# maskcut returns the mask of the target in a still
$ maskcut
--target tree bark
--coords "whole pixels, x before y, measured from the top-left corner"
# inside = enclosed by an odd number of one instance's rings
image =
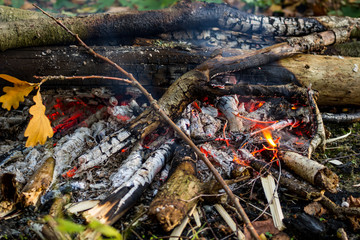
[[[276,85],[292,83],[305,87],[312,84],[312,88],[320,93],[318,100],[318,105],[360,105],[360,72],[357,68],[360,64],[360,58],[301,54],[264,65],[260,68],[256,67],[233,73],[238,82],[248,84]],[[212,51],[195,49],[189,50],[165,47],[117,47],[105,46],[101,47],[95,47],[95,51],[107,56],[112,59],[134,75],[144,86],[150,89],[165,89],[173,82],[183,74],[191,70],[211,56]],[[95,75],[118,76],[118,73],[106,64],[92,59],[82,49],[63,47],[37,47],[15,50],[9,50],[0,54],[0,72],[14,76],[27,81],[32,81],[32,75],[63,75],[67,76],[78,75]],[[65,86],[118,86],[123,84],[115,81],[94,80],[84,81],[80,80],[64,81],[49,81],[44,86],[52,87]],[[0,86],[5,84],[5,81],[0,81]]]
[[[131,11],[111,14],[109,13],[77,17],[58,18],[72,31],[78,34],[80,38],[84,40],[94,38],[127,38],[141,35],[145,36],[174,31],[192,28],[198,28],[218,27],[246,33],[259,33],[267,35],[300,35],[307,34],[318,31],[324,31],[325,27],[315,19],[307,18],[300,19],[296,18],[272,17],[258,16],[245,13],[224,4],[212,4],[201,2],[181,2],[173,7],[161,10],[140,12],[136,11]],[[72,43],[76,40],[50,19],[41,19],[31,19],[20,21],[5,22],[0,24],[0,50],[3,51],[7,49],[29,46],[35,46]],[[2,15],[4,15],[8,8],[2,8]]]
[[[161,188],[149,207],[149,215],[155,216],[161,224],[165,231],[170,231],[181,222],[191,208],[192,209],[197,203],[200,198],[194,198],[203,192],[203,185],[196,176],[195,162],[196,158],[194,154],[189,147],[186,148],[182,147],[178,147],[172,161],[172,165],[177,165],[174,171],[166,182]]]

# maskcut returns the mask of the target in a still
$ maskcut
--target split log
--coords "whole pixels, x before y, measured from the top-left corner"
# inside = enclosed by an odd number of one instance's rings
[[[30,178],[20,194],[24,206],[33,206],[38,207],[40,203],[40,197],[45,193],[52,182],[53,178],[54,171],[55,165],[55,161],[51,156],[40,166]]]
[[[279,197],[277,192],[278,188],[275,183],[274,177],[270,174],[266,175],[268,176],[261,177],[261,181],[264,192],[269,205],[272,218],[275,227],[279,230],[283,230],[285,227],[282,221],[284,217],[280,203]]]

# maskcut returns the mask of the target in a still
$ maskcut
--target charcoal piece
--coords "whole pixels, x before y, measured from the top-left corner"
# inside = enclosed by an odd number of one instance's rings
[[[314,240],[323,239],[326,233],[326,229],[325,224],[321,222],[317,219],[316,218],[311,216],[304,213],[299,213],[301,214],[296,214],[296,217],[292,217],[283,219],[283,221],[288,231],[297,236],[302,237],[298,239],[301,239]]]

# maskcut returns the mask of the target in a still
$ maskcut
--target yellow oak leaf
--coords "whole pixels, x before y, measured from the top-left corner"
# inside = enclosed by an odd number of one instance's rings
[[[19,102],[20,102],[24,101],[24,97],[28,95],[33,89],[34,88],[34,84],[33,83],[29,83],[25,81],[22,81],[14,77],[4,74],[0,74],[0,78],[2,78],[10,82],[14,83],[14,87],[4,87],[3,90],[5,93],[4,95],[0,97],[0,102],[2,102],[2,108],[7,109],[9,112],[12,106],[16,110],[19,106]]]
[[[29,110],[29,113],[34,116],[31,118],[29,123],[25,131],[24,136],[28,138],[25,145],[26,147],[33,146],[37,145],[37,143],[44,144],[46,141],[48,136],[50,139],[53,135],[53,132],[49,119],[46,117],[45,112],[46,109],[42,102],[41,94],[40,93],[40,88],[37,93],[34,97],[33,99],[35,103]]]
[[[20,80],[16,78],[6,74],[0,74],[0,78],[2,78],[6,80],[15,84],[16,85],[34,85],[33,83],[29,83],[25,81]]]
[[[6,94],[5,94],[0,97],[0,102],[2,102],[2,108],[7,109],[9,112],[12,106],[16,110],[19,106],[19,102],[20,102],[24,101],[24,97],[26,96],[33,90],[34,86],[28,85],[16,85],[13,87],[4,87],[3,90]]]

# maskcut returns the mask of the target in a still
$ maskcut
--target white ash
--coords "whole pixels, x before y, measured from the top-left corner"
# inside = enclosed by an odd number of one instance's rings
[[[119,168],[116,173],[112,174],[110,177],[111,183],[112,181],[112,186],[116,188],[123,184],[125,182],[141,167],[143,159],[143,151],[142,153],[143,148],[140,143],[136,143],[136,144],[133,149],[129,156],[124,160]]]
[[[110,115],[111,118],[119,122],[120,123],[125,124],[136,117],[136,115],[143,111],[143,110],[138,104],[135,100],[132,100],[126,105],[117,106],[119,105],[111,106],[109,106],[107,110]]]
[[[152,153],[150,157],[146,160],[140,169],[136,171],[136,172],[129,180],[125,182],[114,191],[109,197],[115,195],[120,191],[124,191],[124,189],[128,189],[126,194],[117,202],[115,212],[112,214],[117,214],[118,211],[122,212],[122,207],[125,205],[129,198],[133,196],[134,192],[139,191],[152,182],[156,174],[160,172],[163,167],[170,156],[172,152],[174,142],[174,139],[169,139],[158,149]],[[98,209],[96,207],[89,211],[89,214],[97,214]]]
[[[9,152],[11,152],[9,155],[5,155],[3,160],[1,161],[0,166],[4,166],[9,164],[7,163],[22,161],[24,159],[24,155],[22,151],[20,150],[14,150]],[[0,167],[0,171],[3,171],[4,167],[2,167],[1,169]]]
[[[175,124],[188,136],[190,136],[190,120],[187,118],[182,118]],[[177,137],[177,134],[176,135]]]
[[[125,124],[131,120],[134,116],[133,112],[129,105],[121,105],[123,106],[118,106],[108,107],[108,112],[112,118],[116,120],[121,123],[123,123]]]
[[[111,98],[110,96],[109,103],[111,106],[117,106],[118,105],[118,101],[113,95]]]
[[[242,132],[244,131],[243,120],[237,115],[243,114],[243,109],[240,107],[239,109],[239,101],[237,95],[230,95],[226,96],[220,97],[217,103],[217,106],[219,109],[225,116],[229,122],[230,131],[236,133]]]
[[[90,184],[89,185],[90,188],[94,190],[94,189],[96,190],[100,189],[104,189],[108,188],[108,184],[105,184],[103,181],[102,183]]]
[[[16,180],[20,182],[21,183],[25,183],[28,178],[33,174],[36,169],[37,166],[41,165],[41,161],[40,157],[42,156],[38,149],[36,148],[28,148],[21,151],[19,150],[15,150],[8,158],[4,160],[4,165],[8,165],[0,168],[0,173],[1,175],[5,173],[12,173],[16,174]]]
[[[76,159],[84,150],[86,146],[86,139],[90,137],[92,132],[89,128],[82,127],[78,129],[72,134],[61,138],[57,145],[53,150],[54,154],[52,155],[56,162],[54,172],[53,182],[59,175],[63,173],[64,169],[70,168],[72,161]]]
[[[104,139],[106,136],[107,126],[107,122],[103,121],[105,120],[101,120],[95,123],[91,126],[92,133],[92,137],[94,138],[97,143]]]
[[[219,113],[217,108],[214,107],[210,105],[206,105],[208,106],[203,106],[201,107],[202,113],[203,113],[209,116],[214,117],[214,118],[218,116]]]
[[[209,115],[202,113],[199,114],[202,123],[203,123],[205,135],[208,137],[214,137],[216,134],[221,128],[221,121]]]
[[[126,87],[126,91],[125,94],[127,95],[131,95],[133,99],[136,99],[142,95],[142,93],[139,88],[130,86],[128,87]]]
[[[210,137],[214,137],[215,135],[221,127],[221,121],[212,116],[205,113],[194,107],[192,103],[187,106],[182,115],[186,118],[189,119],[190,124],[188,130],[190,134],[191,138],[204,139]],[[182,120],[183,122],[179,124],[185,124],[185,126],[180,126],[180,128],[185,128],[187,123],[186,120]],[[206,108],[210,114],[214,114],[214,110],[208,110],[211,109],[212,108],[208,108],[210,107]]]
[[[112,96],[114,95],[109,88],[101,87],[99,88],[93,88],[91,91],[92,94],[100,98],[108,99]]]
[[[168,177],[171,166],[170,164],[166,164],[162,171],[161,170],[160,177],[160,181],[161,181],[165,182]]]
[[[107,137],[99,144],[98,144],[93,148],[88,150],[82,155],[78,159],[79,168],[76,173],[76,175],[86,170],[99,165],[103,164],[108,158],[122,149],[127,146],[135,142],[135,138],[130,137],[132,133],[125,129],[121,129],[121,130],[117,132],[112,136]]]
[[[219,150],[215,147],[209,143],[207,143],[199,145],[200,148],[205,150],[208,154],[209,159],[213,161],[213,164],[222,176],[229,177],[230,177],[231,172],[235,165],[234,160],[233,162],[234,157],[233,157],[224,150]],[[212,175],[208,175],[209,173],[207,166],[202,162],[204,161],[197,161],[197,168],[202,176],[202,178],[206,177],[206,180],[202,179],[204,181],[209,181],[212,177]]]
[[[193,109],[191,112],[190,117],[190,136],[193,138],[198,138],[202,139],[206,137],[206,135],[204,131],[204,127],[200,119],[199,113],[198,111]]]

